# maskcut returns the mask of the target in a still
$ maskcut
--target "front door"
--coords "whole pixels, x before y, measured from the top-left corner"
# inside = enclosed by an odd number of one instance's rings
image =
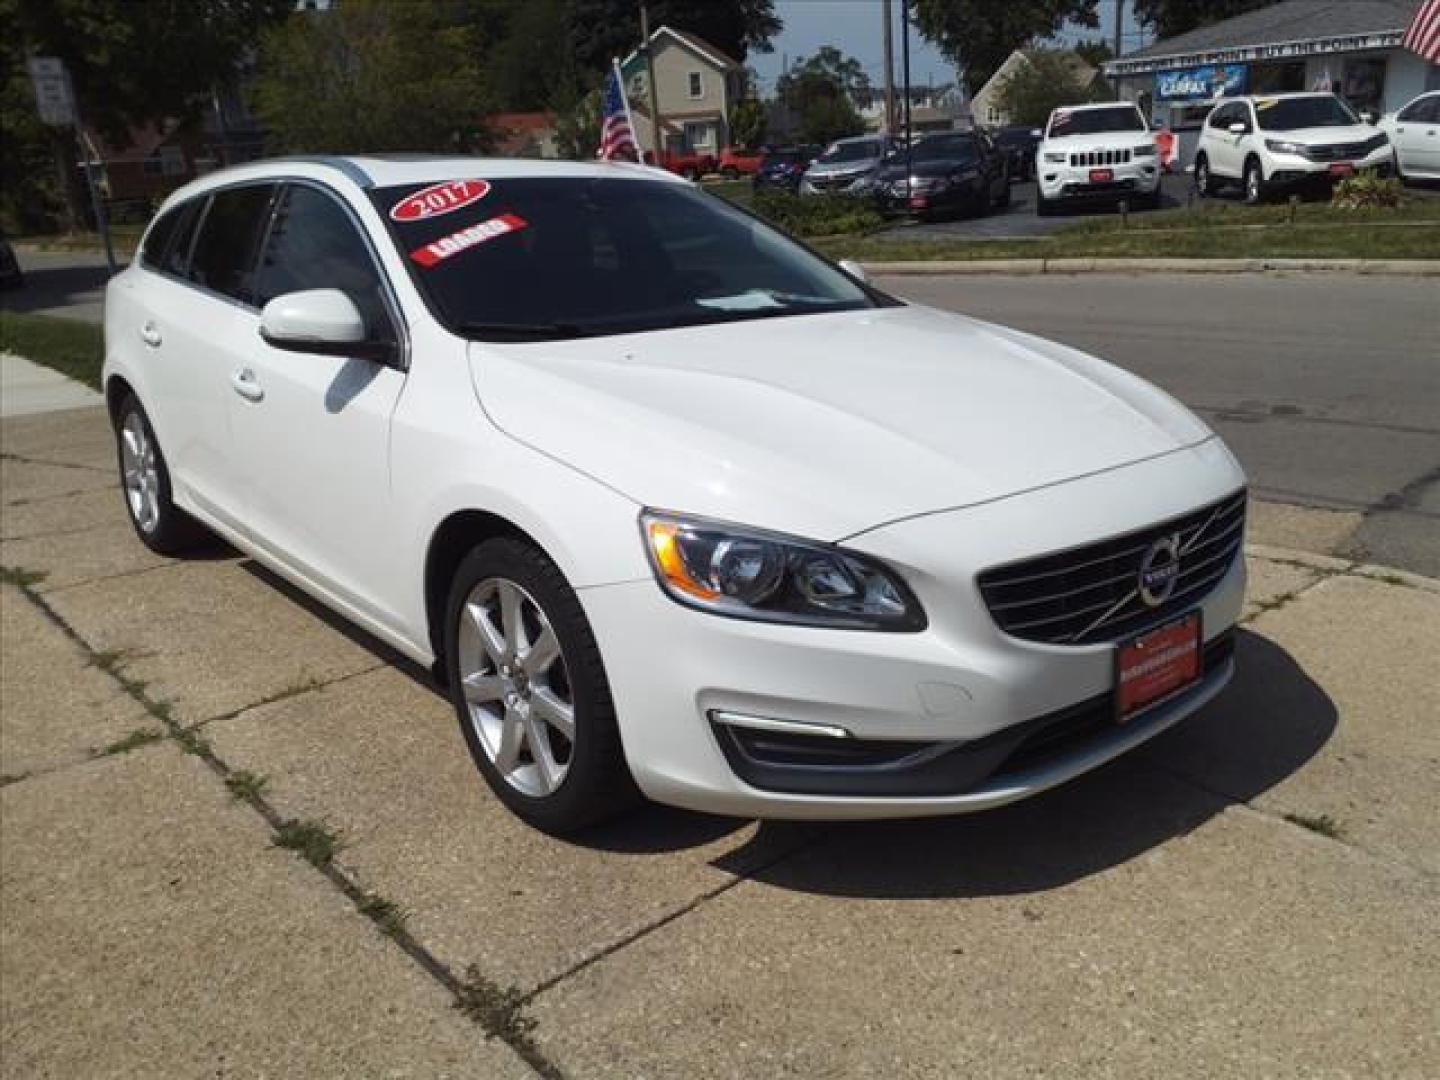
[[[389,423],[406,382],[402,370],[373,361],[285,351],[271,347],[258,334],[260,315],[256,311],[242,335],[246,352],[237,374],[245,391],[233,394],[230,409],[234,448],[246,471],[247,504],[255,542],[274,557],[360,614],[388,626],[396,620],[380,597],[398,527],[390,508]],[[285,293],[329,287],[346,292],[365,316],[369,338],[400,341],[398,318],[374,256],[357,219],[337,194],[312,182],[292,182],[282,191],[256,276],[257,307]]]

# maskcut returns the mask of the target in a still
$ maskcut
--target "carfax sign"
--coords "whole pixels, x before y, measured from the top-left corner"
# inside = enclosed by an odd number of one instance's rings
[[[1247,67],[1242,64],[1211,64],[1155,73],[1156,100],[1165,101],[1184,101],[1205,100],[1244,93],[1247,85]]]

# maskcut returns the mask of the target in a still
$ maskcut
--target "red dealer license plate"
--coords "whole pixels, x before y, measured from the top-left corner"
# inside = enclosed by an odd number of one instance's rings
[[[1120,644],[1116,652],[1117,719],[1123,723],[1137,713],[1178,693],[1198,680],[1201,675],[1201,614],[1196,611]]]
[[[1332,176],[1348,176],[1353,175],[1356,171],[1355,165],[1348,163],[1334,163],[1329,166],[1329,171]]]
[[[1095,183],[1107,183],[1113,181],[1114,174],[1112,169],[1092,169],[1089,173],[1090,182]]]

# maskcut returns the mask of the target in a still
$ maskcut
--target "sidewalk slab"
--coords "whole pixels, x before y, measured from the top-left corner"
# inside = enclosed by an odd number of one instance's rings
[[[775,828],[757,842],[755,824],[650,807],[574,841],[552,838],[523,825],[494,797],[472,764],[449,701],[394,669],[387,668],[205,726],[205,737],[230,765],[267,776],[266,798],[285,816],[325,820],[345,838],[337,861],[363,885],[406,909],[412,934],[458,973],[474,964],[499,984],[527,990],[732,880],[736,874],[786,850],[814,831],[803,827]]]
[[[171,702],[174,718],[187,725],[377,666],[383,660],[358,640],[357,632],[293,591],[283,591],[249,561],[231,558],[214,561],[182,561],[154,570],[103,579],[48,593],[48,602],[96,651],[121,650],[127,657],[125,675],[145,681],[151,698]],[[34,544],[74,541],[88,550],[100,548],[105,534],[93,532]],[[132,536],[123,546],[145,551]]]
[[[1244,679],[1221,696],[1198,721],[1180,725],[1141,752],[1162,756],[1168,767],[1207,786],[1247,800],[1271,813],[1333,818],[1347,841],[1440,874],[1440,723],[1440,684],[1434,659],[1440,656],[1440,593],[1349,575],[1327,578],[1290,603],[1257,618],[1251,643],[1267,639],[1284,652],[1243,650],[1239,658]],[[1277,781],[1262,788],[1253,780],[1268,760]],[[1301,768],[1287,767],[1304,749],[1314,749]],[[1303,681],[1285,676],[1287,665],[1304,673]]]
[[[163,744],[7,786],[0,793],[0,828],[5,854],[0,887],[5,917],[0,926],[0,1035],[7,1076],[268,1076],[521,1077],[531,1075],[506,1046],[492,1041],[451,1006],[449,995],[358,913],[319,873],[290,853],[274,847],[259,815],[233,800],[201,761]]]
[[[107,472],[113,477],[117,475],[115,442],[106,410],[100,404],[81,409],[27,416],[7,417],[0,421],[0,452],[24,458],[84,466]]]
[[[1143,770],[1110,770],[1029,804],[970,819],[835,827],[830,842],[776,866],[546,992],[532,1005],[540,1048],[568,1074],[590,1076],[1176,1077],[1428,1074],[1440,1053],[1433,989],[1440,976],[1440,939],[1424,931],[1440,918],[1435,882],[1245,808],[1225,810],[1202,824],[1187,823],[1197,808],[1186,785]],[[1159,816],[1178,832],[1127,861],[1117,861],[1116,834]]]
[[[1344,550],[1346,543],[1363,522],[1363,515],[1357,512],[1319,509],[1250,499],[1246,532],[1248,543],[1322,554],[1334,554]]]
[[[88,530],[45,533],[0,541],[0,564],[42,574],[43,578],[34,587],[36,592],[43,594],[88,583],[183,564],[151,551],[138,541],[128,520],[123,518],[120,522]],[[118,502],[120,495],[113,488],[105,493]],[[8,534],[11,528],[7,511],[5,529]],[[34,506],[20,506],[21,511],[30,511]],[[82,504],[69,502],[70,508]]]
[[[80,761],[138,729],[159,731],[159,724],[109,677],[90,664],[85,654],[16,587],[0,584],[0,654],[4,680],[0,684],[0,775],[11,778]]]
[[[15,504],[0,505],[0,540],[26,540],[99,529],[130,528],[122,494],[117,487],[111,486],[72,494],[25,501]]]
[[[100,404],[102,398],[96,391],[51,369],[36,364],[12,353],[0,352],[0,416],[10,417],[63,411]]]
[[[1255,557],[1247,553],[1246,559],[1248,582],[1242,618],[1249,618],[1267,607],[1312,585],[1323,576],[1319,571],[1307,567]]]
[[[75,493],[105,489],[114,491],[118,486],[118,473],[112,470],[104,471],[95,468],[7,457],[0,460],[0,501],[7,506],[70,495]]]

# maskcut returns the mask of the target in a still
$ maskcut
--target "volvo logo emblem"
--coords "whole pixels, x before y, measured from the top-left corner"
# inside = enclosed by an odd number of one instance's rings
[[[1140,597],[1146,605],[1153,608],[1162,605],[1172,595],[1178,580],[1180,569],[1179,535],[1159,538],[1150,546],[1141,561],[1138,576],[1138,589]]]

